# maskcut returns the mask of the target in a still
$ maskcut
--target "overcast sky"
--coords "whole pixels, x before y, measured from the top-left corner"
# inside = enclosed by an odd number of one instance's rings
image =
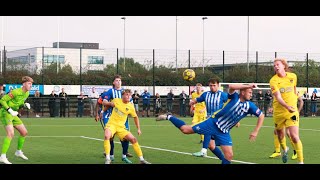
[[[176,49],[176,23],[177,21],[177,34],[178,50],[203,50],[203,23],[204,25],[204,49],[206,50],[247,51],[247,46],[248,16],[205,16],[209,18],[203,21],[201,16],[177,16],[178,20],[176,21],[176,16],[126,16],[125,22],[120,16],[40,16],[1,16],[1,32],[0,45],[29,47],[38,46],[44,46],[51,47],[53,42],[59,41],[68,42],[95,42],[100,43],[100,48],[124,48],[124,23],[125,25],[125,49]],[[320,17],[308,16],[310,17],[264,16],[263,17],[249,16],[249,51],[280,52],[297,52],[302,53],[309,52],[320,53]]]

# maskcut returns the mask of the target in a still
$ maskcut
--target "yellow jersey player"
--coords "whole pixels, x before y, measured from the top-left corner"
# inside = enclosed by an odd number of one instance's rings
[[[277,58],[274,61],[274,69],[276,73],[270,80],[270,86],[272,93],[274,97],[273,106],[273,118],[275,125],[275,127],[282,150],[282,161],[286,164],[288,157],[288,151],[289,149],[286,144],[285,133],[285,129],[287,128],[290,134],[290,138],[291,138],[293,142],[294,148],[296,150],[298,162],[302,165],[304,163],[303,158],[303,150],[302,143],[299,137],[299,114],[297,106],[297,99],[296,92],[297,78],[296,74],[288,72],[289,71],[287,62],[285,59]]]
[[[201,122],[205,120],[206,118],[206,109],[205,102],[199,102],[201,103],[197,103],[192,106],[191,107],[191,111],[193,111],[193,118],[192,123],[193,125]],[[201,83],[197,83],[196,86],[196,91],[191,94],[191,99],[194,100],[199,97],[200,97],[203,92],[202,89],[202,85]],[[200,142],[201,144],[204,140],[204,135],[200,135]]]
[[[106,159],[105,164],[111,164],[110,151],[111,147],[110,142],[110,138],[117,134],[121,141],[126,140],[130,141],[135,152],[139,158],[141,164],[151,164],[145,160],[142,153],[141,149],[136,138],[126,128],[125,123],[127,119],[128,115],[131,115],[134,119],[135,124],[138,130],[138,135],[142,134],[141,133],[139,119],[136,113],[134,106],[130,101],[132,94],[131,89],[124,89],[122,92],[122,98],[116,98],[109,102],[105,99],[104,105],[113,107],[111,115],[105,127],[105,135],[104,146],[106,155]]]
[[[274,153],[269,156],[269,158],[275,158],[281,156],[280,148],[280,144],[277,134],[276,130],[274,130],[274,145],[275,149]],[[290,133],[287,128],[286,131],[286,133],[288,137],[293,148],[293,154],[291,158],[293,160],[297,159],[297,155],[294,144],[291,138],[290,137]],[[299,102],[298,105],[299,103],[298,112],[299,110],[299,114],[302,109],[304,104],[302,97],[297,94],[297,98]]]

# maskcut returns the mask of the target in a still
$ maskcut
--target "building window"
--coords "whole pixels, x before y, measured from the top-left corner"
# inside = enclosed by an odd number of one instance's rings
[[[56,63],[58,59],[58,61],[59,63],[64,64],[65,62],[65,56],[63,55],[58,55],[60,56],[56,55],[44,55],[44,63]]]
[[[21,56],[17,57],[14,57],[8,58],[7,62],[9,63],[7,64],[30,64],[30,56]]]
[[[88,64],[104,64],[104,57],[102,56],[88,56]]]
[[[35,62],[35,57],[36,56],[32,55],[30,57],[30,62],[33,63]]]

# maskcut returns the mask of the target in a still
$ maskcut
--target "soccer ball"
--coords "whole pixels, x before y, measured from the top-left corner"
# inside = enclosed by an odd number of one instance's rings
[[[186,69],[183,73],[183,76],[184,80],[191,81],[195,78],[196,75],[195,74],[194,70],[190,69]]]

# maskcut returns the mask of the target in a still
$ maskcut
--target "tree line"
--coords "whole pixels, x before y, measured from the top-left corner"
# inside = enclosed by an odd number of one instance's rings
[[[0,83],[5,84],[21,84],[21,77],[27,75],[33,77],[35,84],[54,85],[54,84],[65,85],[111,85],[114,75],[119,74],[122,76],[123,85],[134,86],[184,86],[193,85],[198,82],[206,85],[209,78],[219,78],[221,82],[228,82],[237,83],[246,82],[269,83],[270,78],[274,75],[274,73],[272,61],[263,65],[252,63],[249,64],[249,73],[247,65],[243,64],[235,64],[232,66],[225,67],[223,72],[222,65],[218,68],[211,66],[204,67],[204,73],[202,67],[191,68],[196,72],[196,78],[192,81],[185,81],[182,76],[183,72],[186,68],[178,68],[178,70],[172,67],[166,67],[161,65],[153,67],[152,65],[145,66],[137,62],[135,62],[133,58],[125,58],[125,72],[123,71],[124,59],[120,58],[118,64],[109,64],[102,70],[88,70],[83,68],[81,74],[79,71],[75,71],[69,64],[65,65],[54,63],[45,66],[38,71],[32,72],[25,66],[12,64],[6,67],[6,71],[3,71],[0,77]],[[310,87],[319,87],[320,63],[313,60],[308,60],[308,77],[306,62],[295,62],[291,68],[292,72],[296,73],[298,78],[298,87],[306,87],[308,81]]]

